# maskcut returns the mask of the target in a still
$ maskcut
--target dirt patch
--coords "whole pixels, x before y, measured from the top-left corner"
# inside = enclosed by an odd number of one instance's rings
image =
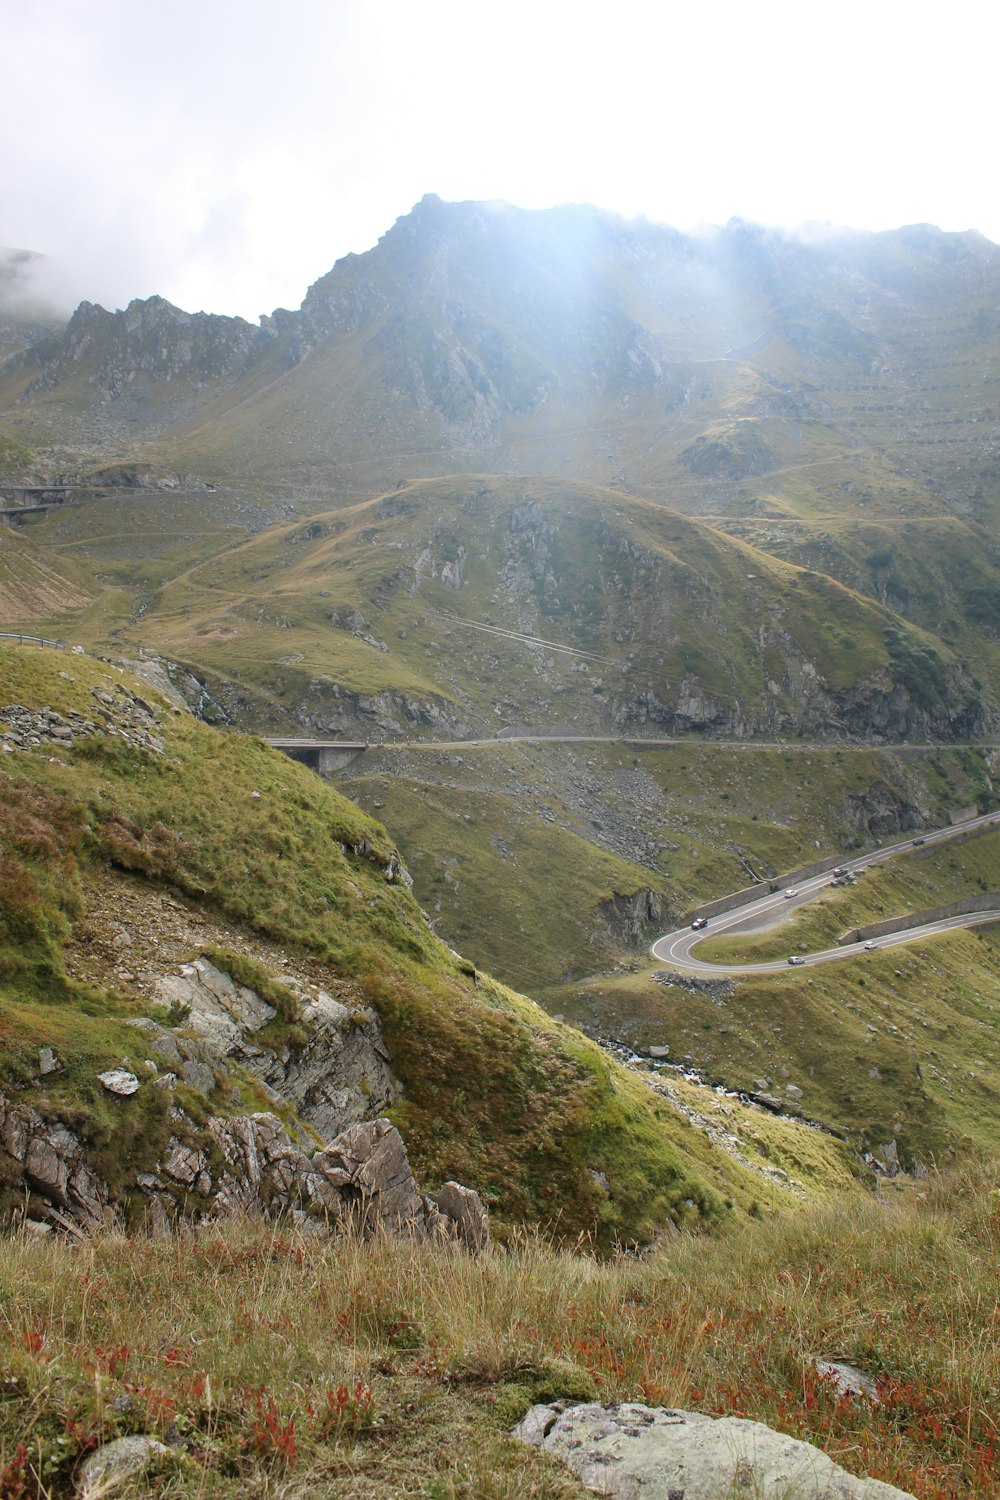
[[[283,973],[317,983],[348,1007],[368,1003],[359,987],[311,955],[291,951],[246,929],[216,916],[176,893],[127,875],[93,868],[85,872],[85,912],[65,949],[66,967],[72,978],[153,1001],[157,980],[213,945],[249,955],[277,976]]]

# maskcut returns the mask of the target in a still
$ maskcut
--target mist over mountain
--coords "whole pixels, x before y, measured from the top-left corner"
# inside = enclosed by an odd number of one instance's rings
[[[895,466],[932,485],[938,499],[951,506],[974,499],[976,481],[988,477],[996,445],[996,374],[993,361],[1000,250],[978,235],[948,235],[923,225],[884,234],[845,232],[807,241],[737,221],[697,237],[583,207],[528,212],[497,203],[446,204],[428,195],[366,254],[347,256],[311,286],[299,310],[277,310],[256,329],[241,319],[185,314],[156,297],[111,315],[84,302],[59,338],[36,345],[0,385],[2,405],[25,438],[50,439],[70,408],[81,444],[159,440],[185,459],[218,472],[235,463],[292,483],[309,474],[331,490],[456,469],[577,475],[682,503],[674,488],[694,480],[743,481],[784,469],[810,444],[813,459],[889,448]]]
[[[927,703],[939,693],[949,659],[993,702],[1000,664],[996,530],[1000,442],[1000,367],[995,357],[1000,300],[1000,250],[982,237],[915,226],[883,234],[835,230],[800,238],[736,220],[697,236],[579,206],[527,212],[502,203],[446,203],[428,194],[366,253],[345,257],[311,286],[298,310],[279,309],[256,326],[238,318],[185,312],[156,296],[114,313],[85,301],[58,330],[22,329],[0,371],[0,435],[8,440],[8,469],[105,474],[108,461],[152,464],[179,476],[174,487],[215,485],[201,520],[224,518],[230,490],[261,519],[352,504],[418,479],[467,473],[572,480],[647,499],[699,518],[732,541],[836,584],[885,610],[884,631],[899,617],[937,641],[937,666],[916,642],[904,651],[913,690]],[[707,724],[768,723],[743,683],[734,710],[718,705],[718,688],[677,657],[664,668],[675,685],[687,682]],[[791,654],[825,679],[854,679],[864,656],[856,630],[844,625],[841,641],[797,642]],[[762,625],[745,612],[732,663],[762,650]],[[416,516],[415,553],[434,544],[429,500]],[[578,607],[573,583],[553,577],[549,591],[568,608]],[[768,566],[746,557],[747,600]],[[511,626],[545,635],[523,603]],[[51,520],[53,539],[86,522]],[[167,595],[142,607],[147,630]],[[774,719],[785,685],[772,677]],[[691,719],[657,707],[664,725]],[[657,685],[640,685],[662,704]]]

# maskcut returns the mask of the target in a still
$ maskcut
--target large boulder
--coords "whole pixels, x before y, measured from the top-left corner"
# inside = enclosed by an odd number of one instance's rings
[[[563,1403],[533,1407],[515,1430],[516,1435],[565,1461],[585,1486],[598,1494],[632,1500],[724,1500],[743,1494],[762,1500],[870,1500],[914,1500],[913,1496],[881,1481],[852,1476],[815,1447],[752,1421],[629,1404],[615,1405],[588,1404],[562,1409]]]

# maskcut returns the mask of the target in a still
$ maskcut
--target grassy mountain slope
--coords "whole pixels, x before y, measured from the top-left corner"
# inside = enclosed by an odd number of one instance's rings
[[[758,1078],[779,1095],[790,1082],[803,1090],[802,1109],[842,1128],[865,1150],[896,1140],[902,1156],[927,1162],[951,1150],[996,1149],[993,1057],[1000,1039],[1000,971],[992,935],[958,934],[814,971],[738,979],[729,995],[670,981],[668,970],[647,958],[649,941],[681,922],[699,902],[801,864],[946,821],[958,806],[995,805],[996,753],[941,750],[921,753],[687,745],[653,750],[634,741],[626,745],[515,745],[494,749],[384,751],[355,762],[340,782],[365,808],[391,821],[414,876],[416,893],[448,940],[586,1029],[642,1047],[656,1042],[730,1088],[753,1089]],[[707,939],[705,956],[772,957],[832,944],[849,927],[1000,887],[1000,842],[985,835],[932,855],[918,850],[864,877],[854,890],[831,891],[755,942]],[[636,921],[609,920],[607,903],[614,894],[630,897]],[[644,890],[658,898],[659,918],[650,921]]]
[[[996,691],[1000,666],[992,598],[1000,591],[996,549],[999,373],[994,357],[1000,261],[996,248],[974,235],[947,235],[922,226],[876,235],[834,233],[808,242],[738,222],[697,238],[576,207],[530,214],[499,204],[445,204],[429,196],[364,255],[348,256],[314,284],[298,312],[279,311],[258,330],[236,319],[190,317],[155,297],[114,316],[85,303],[66,332],[0,369],[0,402],[11,436],[62,455],[62,468],[145,444],[145,456],[197,475],[259,491],[298,510],[351,504],[411,478],[474,471],[558,476],[611,486],[720,522],[756,545],[868,594],[944,640]]]
[[[378,488],[404,475],[449,472],[463,451],[462,467],[570,474],[658,495],[683,476],[723,482],[863,448],[892,468],[927,476],[940,502],[967,504],[988,518],[992,433],[974,430],[995,405],[997,375],[990,359],[999,264],[996,249],[977,237],[908,229],[882,235],[839,234],[811,244],[739,223],[696,239],[578,207],[530,214],[499,204],[445,204],[429,196],[364,255],[346,257],[311,288],[299,312],[277,314],[264,330],[215,328],[218,350],[253,349],[243,378],[207,380],[201,410],[170,441],[192,467],[324,481],[342,494]],[[101,338],[122,340],[131,329],[141,381],[149,382],[148,324],[159,337],[167,306],[153,299],[99,325]],[[170,383],[161,378],[162,395],[150,392],[152,424],[135,410],[137,437],[159,430]],[[64,362],[49,372],[50,401],[68,381],[84,394],[82,369]],[[123,389],[109,404],[135,408],[135,392]],[[730,431],[725,424],[742,417],[750,429]]]
[[[730,1204],[781,1200],[782,1189],[718,1150],[640,1080],[522,997],[472,970],[434,937],[405,885],[382,874],[394,851],[384,830],[309,772],[250,737],[218,734],[185,715],[160,711],[163,755],[102,735],[80,739],[72,748],[6,753],[2,765],[3,926],[0,950],[4,1082],[37,1110],[75,1123],[103,1163],[119,1163],[112,1179],[124,1194],[128,1172],[153,1162],[168,1129],[166,1092],[141,1090],[137,1110],[108,1101],[95,1074],[134,1050],[135,1032],[126,1024],[144,1005],[121,977],[109,987],[74,978],[65,947],[88,916],[88,870],[127,870],[202,905],[218,919],[314,958],[335,985],[349,980],[378,1011],[405,1097],[394,1110],[418,1174],[428,1181],[457,1176],[481,1188],[500,1219],[551,1223],[570,1235],[582,1229],[605,1241],[648,1237],[667,1213],[718,1216]],[[130,683],[121,670],[86,658],[10,647],[1,652],[5,702],[90,711],[95,687],[115,695]],[[845,1170],[832,1144],[813,1143],[811,1172],[822,1183]],[[221,1085],[209,1099],[184,1098],[196,1117],[240,1110]],[[67,1063],[63,1071],[37,1078],[37,1056],[42,1046],[52,1046]]]
[[[775,749],[689,744],[654,749],[636,740],[623,744],[523,744],[445,749],[373,749],[339,775],[337,784],[368,811],[391,825],[414,878],[416,894],[448,940],[507,980],[544,999],[561,976],[580,978],[614,960],[631,960],[645,946],[640,931],[602,914],[602,902],[648,889],[660,898],[660,931],[666,931],[700,903],[750,883],[750,870],[765,878],[904,830],[943,824],[957,806],[991,805],[996,756],[973,751],[893,752],[862,749]]]
[[[802,569],[656,505],[585,485],[467,475],[452,481],[426,481],[356,506],[279,526],[191,567],[181,564],[196,535],[215,552],[225,534],[193,533],[140,564],[128,537],[122,554],[98,511],[85,545],[104,576],[148,590],[136,629],[114,632],[245,690],[242,715],[259,726],[297,723],[323,731],[397,732],[406,726],[461,734],[519,724],[542,728],[571,723],[579,732],[699,730],[732,734],[844,733],[885,738],[978,736],[991,722],[972,679],[950,650],[885,607],[810,569]]]
[[[93,599],[95,591],[86,571],[68,559],[55,557],[51,551],[33,546],[27,538],[4,526],[0,526],[0,629],[7,629],[12,625],[30,628],[32,622],[43,621],[54,628],[67,617],[76,623]]]

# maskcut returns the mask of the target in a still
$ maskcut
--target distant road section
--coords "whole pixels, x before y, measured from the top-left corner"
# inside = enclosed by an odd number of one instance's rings
[[[653,957],[678,969],[707,976],[733,976],[784,971],[789,967],[787,958],[754,964],[730,965],[707,962],[694,956],[694,947],[708,936],[752,934],[778,925],[790,911],[813,898],[831,883],[834,874],[829,870],[793,883],[791,896],[782,890],[762,892],[760,897],[711,918],[709,927],[694,931],[690,926],[667,934],[652,945]],[[970,830],[1000,828],[1000,813],[993,812],[955,825],[911,837],[851,860],[843,860],[842,869],[855,874],[917,847],[925,848],[966,835]],[[1000,897],[996,909],[963,913],[882,935],[873,941],[879,950],[958,928],[1000,922]],[[864,942],[860,941],[800,956],[802,966],[813,966],[862,955],[866,950]]]
[[[555,743],[616,744],[628,749],[650,749],[680,747],[713,750],[804,752],[830,751],[863,753],[886,752],[920,755],[958,749],[1000,749],[1000,744],[993,741],[979,741],[938,743],[892,742],[773,741],[718,739],[691,734],[675,737],[651,737],[622,733],[602,735],[569,733],[541,730],[504,732],[488,737],[453,740],[371,740],[369,746],[370,750],[390,750],[445,752],[518,744],[551,744]]]

